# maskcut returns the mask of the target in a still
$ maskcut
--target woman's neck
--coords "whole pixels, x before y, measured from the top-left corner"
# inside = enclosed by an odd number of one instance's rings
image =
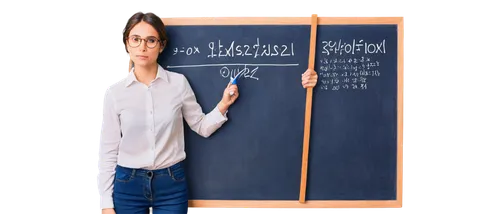
[[[158,64],[155,63],[155,64],[148,66],[135,66],[134,70],[136,77],[137,80],[142,83],[148,86],[149,86],[151,82],[155,79],[157,74]]]

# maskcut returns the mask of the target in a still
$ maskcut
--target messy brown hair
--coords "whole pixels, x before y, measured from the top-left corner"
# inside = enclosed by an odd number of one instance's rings
[[[160,37],[160,43],[161,47],[165,47],[168,41],[167,34],[165,30],[165,26],[161,20],[160,16],[151,10],[146,11],[144,10],[137,10],[131,14],[127,19],[124,24],[122,30],[122,38],[121,43],[123,47],[123,51],[128,55],[127,45],[127,39],[130,34],[130,32],[134,26],[143,21],[151,25],[156,31]]]

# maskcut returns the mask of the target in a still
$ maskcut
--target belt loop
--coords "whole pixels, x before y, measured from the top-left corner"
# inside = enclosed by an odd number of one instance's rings
[[[169,167],[167,169],[170,177],[171,175],[172,177],[171,167]]]
[[[133,169],[131,174],[133,175],[131,176],[135,176],[136,170],[137,169]]]

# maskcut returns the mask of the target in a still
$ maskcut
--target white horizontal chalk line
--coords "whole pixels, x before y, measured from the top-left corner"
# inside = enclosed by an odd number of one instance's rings
[[[167,66],[167,68],[174,68],[193,67],[205,67],[222,66],[233,66],[237,65],[256,66],[275,66],[279,67],[290,66],[297,66],[300,64],[261,64],[243,63],[229,63],[225,64],[206,64],[188,65],[181,65]]]

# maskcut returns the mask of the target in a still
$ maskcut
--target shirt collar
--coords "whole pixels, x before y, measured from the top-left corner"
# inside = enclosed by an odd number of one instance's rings
[[[167,72],[162,66],[158,64],[158,68],[157,72],[156,79],[161,79],[168,83],[169,81]],[[134,67],[132,67],[126,79],[125,85],[126,87],[130,86],[133,82],[138,82],[134,72]]]

